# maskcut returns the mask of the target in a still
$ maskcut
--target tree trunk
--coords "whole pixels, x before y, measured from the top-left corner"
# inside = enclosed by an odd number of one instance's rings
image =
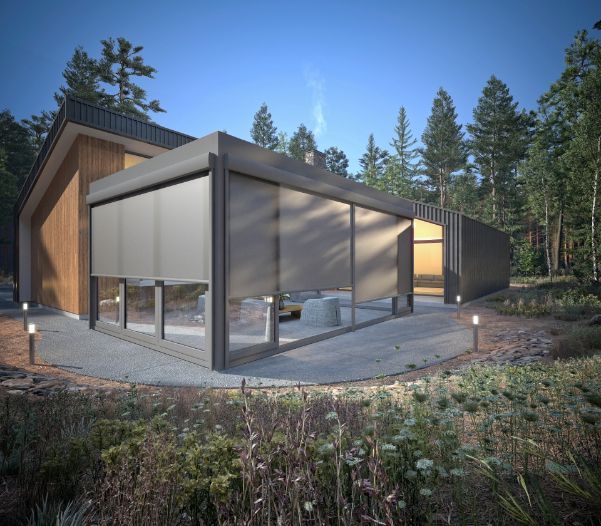
[[[601,160],[601,136],[599,136],[597,142],[597,160],[596,158],[593,186],[593,197],[591,213],[591,250],[593,277],[594,282],[598,282],[598,270],[596,235],[596,206],[598,186],[599,171],[599,167]]]
[[[548,271],[548,275],[551,279],[553,274],[552,271],[552,267],[550,251],[549,221],[549,212],[548,199],[545,191],[545,196],[544,200],[545,204],[545,249],[546,259]]]
[[[559,271],[559,267],[561,255],[561,237],[563,229],[563,211],[562,208],[559,212],[557,223],[557,227],[555,233],[555,238],[553,242],[553,252],[552,256],[553,270],[556,275]]]

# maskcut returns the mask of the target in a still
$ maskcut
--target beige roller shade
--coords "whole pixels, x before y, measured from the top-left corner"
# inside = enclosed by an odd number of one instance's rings
[[[367,209],[356,206],[355,211],[355,286],[356,302],[361,302],[381,298],[397,296],[399,292],[399,235],[402,230],[401,219],[396,216]]]
[[[279,287],[282,292],[317,290],[351,285],[351,234],[350,205],[329,199],[282,187],[279,194],[279,266],[280,276]]]
[[[278,229],[277,225],[278,195],[279,189],[277,185],[265,183],[253,178],[231,173],[229,191],[229,298],[243,298],[262,295],[269,295],[277,292],[277,241]]]
[[[209,212],[209,177],[202,177],[93,207],[91,232],[92,274],[97,275],[128,277],[149,277],[163,279],[183,279],[205,281],[209,280],[210,235]]]

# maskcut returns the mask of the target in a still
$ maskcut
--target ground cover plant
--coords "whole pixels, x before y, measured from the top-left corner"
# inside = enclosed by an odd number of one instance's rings
[[[488,299],[488,304],[494,308],[499,314],[531,317],[551,316],[567,321],[574,321],[586,319],[596,314],[601,314],[601,287],[597,284],[582,284],[571,278],[551,280],[540,280],[534,286],[518,289],[511,289],[492,296]]]
[[[233,391],[183,390],[150,393],[133,388],[126,394],[64,394],[37,400],[2,394],[0,425],[1,524],[113,524],[117,525],[214,524],[597,524],[601,513],[601,356],[587,358],[518,367],[476,366],[457,372],[448,372],[413,383],[374,389],[346,388],[274,392],[241,390]]]

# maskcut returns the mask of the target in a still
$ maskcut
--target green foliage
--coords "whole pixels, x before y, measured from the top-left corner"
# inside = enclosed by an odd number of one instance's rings
[[[467,161],[467,152],[463,137],[462,126],[457,123],[457,114],[451,97],[444,89],[440,87],[433,102],[431,113],[428,118],[427,125],[422,135],[422,141],[424,145],[422,152],[422,159],[423,173],[426,177],[429,185],[438,195],[438,205],[444,208],[448,205],[448,194],[451,181],[455,173],[464,168]]]
[[[67,63],[62,75],[66,85],[60,87],[59,92],[54,95],[58,106],[60,106],[65,96],[69,95],[97,104],[102,103],[106,93],[100,86],[100,78],[99,65],[97,60],[89,56],[87,52],[80,46],[75,48],[71,58]]]
[[[515,177],[518,162],[524,157],[528,141],[528,117],[524,112],[519,112],[507,85],[493,75],[487,82],[473,112],[473,123],[466,126],[470,136],[468,144],[476,166],[482,179],[482,188],[486,196],[486,208],[490,213],[489,220],[493,225],[503,227],[507,224],[506,212],[511,206],[511,193],[515,185]]]
[[[448,523],[482,524],[510,522],[528,516],[538,525],[550,517],[588,525],[598,513],[601,413],[601,356],[519,367],[477,366],[386,389],[342,388],[335,394],[322,390],[278,392],[247,391],[237,392],[186,390],[117,393],[109,396],[64,394],[38,402],[1,393],[0,444],[1,482],[20,496],[0,511],[0,522],[8,525],[22,523],[33,517],[31,524],[53,524],[58,515],[85,515],[86,522],[60,522],[56,524],[284,524],[431,523],[444,512]]]
[[[367,185],[381,190],[385,190],[385,183],[383,179],[384,174],[389,157],[388,151],[382,149],[375,144],[374,134],[369,134],[366,151],[359,161],[361,168],[361,172],[359,177],[362,182]]]
[[[148,120],[148,112],[162,112],[166,111],[160,106],[159,101],[155,99],[147,101],[146,91],[133,81],[135,77],[154,78],[156,69],[146,64],[140,54],[144,46],[135,46],[125,38],[120,37],[115,40],[111,38],[101,41],[102,47],[101,57],[98,63],[98,73],[100,81],[117,90],[113,93],[108,92],[101,95],[101,99],[106,106],[118,112],[144,120]]]
[[[291,137],[288,146],[288,152],[289,156],[295,159],[303,161],[305,160],[305,153],[306,153],[317,148],[317,146],[313,132],[307,129],[304,124],[300,124],[298,128]]]
[[[331,172],[340,175],[344,177],[349,177],[348,169],[349,163],[348,159],[345,153],[340,149],[336,147],[330,147],[324,152],[326,157],[326,168]]]
[[[263,103],[260,108],[255,114],[253,120],[253,124],[251,130],[251,137],[254,143],[260,146],[271,150],[275,150],[279,144],[277,132],[277,128],[274,126],[271,114],[266,103]]]

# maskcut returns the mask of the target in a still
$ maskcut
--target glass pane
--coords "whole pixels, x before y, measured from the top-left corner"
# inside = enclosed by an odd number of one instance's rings
[[[154,280],[131,279],[126,279],[126,328],[142,333],[153,335],[155,334],[155,284]]]
[[[356,324],[388,316],[392,314],[392,298],[386,298],[384,299],[373,300],[356,304],[355,314]]]
[[[205,317],[208,285],[196,283],[171,281],[165,281],[164,286],[164,339],[173,342],[178,343],[199,349],[205,349]]]
[[[280,295],[278,312],[279,322],[279,344],[282,345],[339,329],[352,324],[352,287],[344,287],[344,288],[288,293]]]
[[[105,277],[97,277],[98,291],[98,302],[97,317],[98,321],[115,324],[119,324],[119,278]]]
[[[254,297],[230,301],[229,324],[229,346],[230,350],[236,350],[268,342],[274,342],[273,309],[273,296],[264,296],[262,297]]]

